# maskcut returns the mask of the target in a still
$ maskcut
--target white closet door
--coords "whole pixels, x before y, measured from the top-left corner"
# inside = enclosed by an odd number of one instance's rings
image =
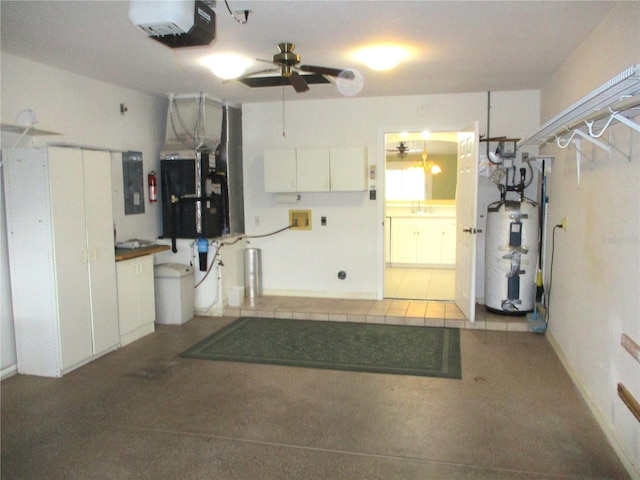
[[[81,150],[51,146],[49,150],[49,171],[51,187],[51,197],[54,238],[54,254],[61,349],[61,366],[63,370],[91,357],[93,352],[90,310],[90,297],[88,273],[88,257],[85,220],[83,164]]]
[[[113,230],[112,197],[110,156],[109,152],[83,150],[86,219],[90,282],[92,322],[93,330],[92,334],[94,353],[99,354],[111,348],[119,343],[115,256]]]

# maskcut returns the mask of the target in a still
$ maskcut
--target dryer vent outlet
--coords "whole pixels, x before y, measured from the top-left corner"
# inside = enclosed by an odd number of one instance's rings
[[[289,224],[292,230],[311,230],[311,210],[289,210]]]

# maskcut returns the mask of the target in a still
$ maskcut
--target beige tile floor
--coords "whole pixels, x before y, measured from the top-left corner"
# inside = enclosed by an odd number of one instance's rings
[[[413,268],[387,267],[385,270],[385,297],[389,298],[408,299],[435,300],[450,301],[455,298],[455,269]]]
[[[371,300],[336,299],[304,297],[261,296],[254,299],[246,299],[240,307],[225,307],[224,314],[231,316],[250,316],[262,318],[287,318],[332,321],[344,321],[370,323],[422,326],[441,326],[465,329],[493,330],[527,332],[531,330],[526,317],[497,315],[489,312],[481,305],[476,306],[476,321],[472,323],[466,320],[459,308],[452,302],[395,299]]]
[[[352,372],[230,362],[217,362],[182,358],[178,354],[235,319],[228,317],[198,317],[181,326],[158,326],[156,332],[57,379],[17,375],[1,383],[1,479],[93,480],[112,479],[196,480],[215,479],[244,480],[282,480],[435,479],[452,480],[629,479],[621,463],[544,336],[520,332],[461,329],[462,380]],[[348,301],[337,303],[334,315],[369,315],[375,304]],[[305,310],[323,310],[323,303],[307,299]],[[410,306],[398,308],[406,316]],[[391,316],[390,308],[380,307]]]

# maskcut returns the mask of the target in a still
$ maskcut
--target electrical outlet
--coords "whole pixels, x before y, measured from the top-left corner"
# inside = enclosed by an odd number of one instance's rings
[[[561,223],[562,229],[566,231],[567,230],[568,218],[569,217],[563,217],[561,221]]]

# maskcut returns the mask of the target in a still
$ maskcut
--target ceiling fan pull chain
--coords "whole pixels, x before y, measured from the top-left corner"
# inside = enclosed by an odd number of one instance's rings
[[[285,121],[285,90],[283,85],[282,90],[282,121],[283,127],[282,136],[286,138]]]

